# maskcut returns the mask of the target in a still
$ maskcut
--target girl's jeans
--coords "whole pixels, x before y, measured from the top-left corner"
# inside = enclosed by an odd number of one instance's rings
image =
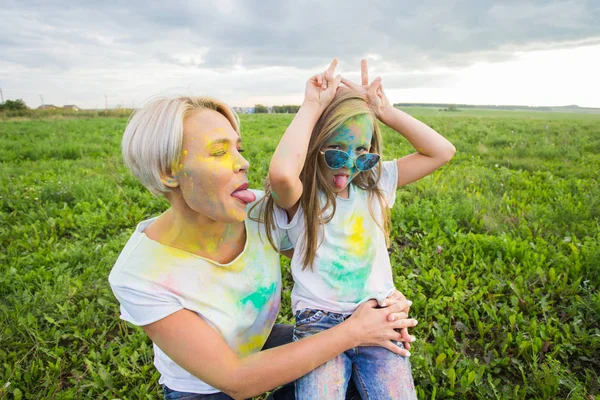
[[[173,390],[163,384],[163,391],[165,400],[233,400],[233,398],[222,392],[211,394],[204,394],[181,392]],[[283,345],[292,342],[293,330],[293,326],[284,324],[275,324],[263,348],[263,350]],[[294,383],[292,382],[274,391],[268,396],[267,400],[295,400],[294,387]],[[351,381],[346,400],[358,400],[360,398],[354,386]]]
[[[409,359],[394,353],[382,347],[369,347],[357,347],[346,351],[334,359],[322,365],[296,381],[295,385],[296,399],[301,400],[315,400],[320,399],[329,400],[344,399],[349,380],[353,379],[362,399],[375,399],[379,400],[388,399],[398,400],[403,399],[417,399],[413,381]],[[296,341],[330,328],[344,321],[349,316],[320,310],[304,309],[296,312],[296,325],[294,331],[294,340]],[[403,343],[395,342],[399,347]]]

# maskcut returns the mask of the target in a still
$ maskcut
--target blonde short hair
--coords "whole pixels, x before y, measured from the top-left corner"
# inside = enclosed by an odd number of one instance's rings
[[[224,103],[208,97],[179,96],[172,98],[160,97],[150,100],[142,107],[134,112],[129,120],[122,139],[122,151],[124,162],[138,180],[150,191],[156,195],[162,195],[172,190],[164,184],[161,179],[171,174],[172,167],[178,163],[182,152],[183,130],[184,119],[191,113],[198,110],[207,109],[217,111],[227,118],[236,132],[240,133],[238,115],[228,106]]]

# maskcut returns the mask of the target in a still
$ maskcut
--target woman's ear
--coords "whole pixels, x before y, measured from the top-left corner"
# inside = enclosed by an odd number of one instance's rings
[[[161,180],[164,185],[170,188],[174,188],[179,186],[179,181],[178,183],[177,175],[168,175],[170,176],[165,176],[161,177]]]

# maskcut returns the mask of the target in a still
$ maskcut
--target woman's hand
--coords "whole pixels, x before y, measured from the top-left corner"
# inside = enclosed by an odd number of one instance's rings
[[[305,96],[304,102],[310,104],[314,104],[318,106],[320,111],[323,111],[331,102],[335,96],[336,90],[342,80],[341,74],[334,77],[335,70],[338,64],[338,59],[333,59],[327,70],[323,73],[312,76],[308,81],[306,85]]]
[[[397,290],[389,296],[383,301],[378,305],[381,307],[387,307],[402,301],[409,305],[404,309],[397,315],[391,314],[388,318],[391,322],[391,318],[397,317],[398,318],[408,318],[408,316],[412,302],[406,299],[404,295],[400,291]],[[402,340],[406,349],[409,350],[411,346],[410,343],[416,341],[415,337],[410,335],[407,328],[403,328],[400,332],[402,336]]]
[[[397,354],[404,356],[410,356],[410,352],[398,346],[391,341],[404,341],[401,334],[398,330],[400,330],[417,325],[417,320],[407,318],[407,314],[403,311],[409,307],[407,300],[400,300],[384,308],[376,308],[378,305],[376,300],[369,300],[368,302],[361,304],[349,319],[345,323],[352,324],[350,332],[353,335],[358,346],[378,346],[383,347]]]
[[[369,84],[368,81],[368,68],[366,58],[361,61],[361,85],[356,84],[344,78],[340,81],[346,86],[365,99],[368,105],[375,113],[380,120],[384,110],[391,106],[390,102],[385,94],[380,76],[378,77]]]

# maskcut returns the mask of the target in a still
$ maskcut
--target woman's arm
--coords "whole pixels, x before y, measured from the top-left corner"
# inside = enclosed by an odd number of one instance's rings
[[[368,85],[368,73],[366,60],[361,61],[361,86],[342,78],[342,83],[361,95],[375,112],[379,120],[405,137],[418,152],[397,160],[398,174],[397,187],[403,186],[419,179],[431,173],[449,161],[455,154],[455,147],[446,139],[430,127],[409,115],[393,107],[385,94],[380,77],[376,78],[372,83]]]
[[[284,134],[272,157],[269,170],[269,178],[274,199],[277,205],[287,210],[291,219],[295,213],[298,203],[303,191],[303,187],[299,177],[305,162],[308,147],[312,131],[323,111],[332,100],[341,79],[339,75],[334,79],[334,74],[338,61],[334,59],[324,74],[315,75],[307,82],[304,101],[298,112]]]
[[[376,309],[377,302],[373,300],[360,306],[352,317],[335,327],[299,341],[257,353],[244,358],[238,357],[219,334],[197,315],[189,310],[181,310],[163,319],[143,327],[151,340],[177,364],[203,381],[235,398],[243,399],[258,395],[302,376],[346,350],[361,345],[381,346],[404,356],[405,351],[393,344],[390,340],[400,340],[400,333],[394,330],[416,325],[417,320],[392,318],[407,306],[400,302],[383,309]]]

